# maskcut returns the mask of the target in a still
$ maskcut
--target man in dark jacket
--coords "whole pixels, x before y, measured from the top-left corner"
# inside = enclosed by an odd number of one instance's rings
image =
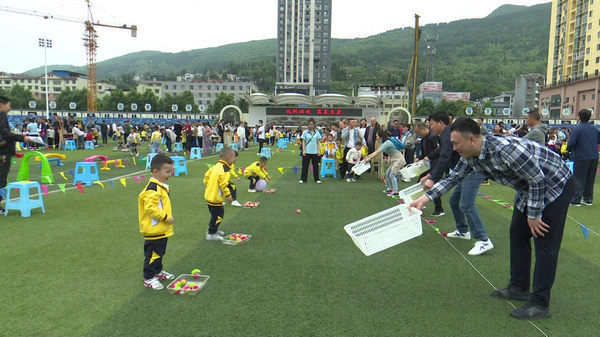
[[[429,129],[422,121],[416,124],[414,129],[416,134],[421,138],[421,153],[418,159],[422,160],[427,157],[430,162],[430,167],[434,167],[437,163],[438,158],[433,158],[431,157],[434,152],[439,146],[439,136],[434,135]],[[439,198],[435,198],[433,201],[435,206],[434,213],[443,213],[442,200]],[[429,171],[423,174],[418,178],[420,179],[427,175]]]
[[[588,123],[592,114],[589,109],[584,109],[578,112],[577,119],[579,123],[572,131],[568,141],[567,150],[572,153],[571,158],[574,163],[574,168],[573,172],[576,184],[575,192],[571,204],[573,206],[580,206],[583,198],[583,204],[591,207],[593,199],[593,191],[596,172],[598,165],[598,131],[594,125]]]
[[[376,135],[378,130],[379,130],[379,126],[377,122],[375,117],[371,117],[370,120],[370,125],[366,127],[364,136],[368,150],[369,154],[374,152],[375,150]]]
[[[15,155],[15,142],[23,142],[27,143],[30,142],[29,137],[11,133],[8,121],[8,117],[7,115],[11,108],[11,101],[6,97],[0,95],[0,192],[0,202],[2,201],[5,188],[7,184],[7,177],[10,170],[11,162],[11,157]],[[3,215],[5,211],[4,208],[0,207],[0,215]]]
[[[105,120],[103,120],[100,126],[102,138],[102,143],[105,144],[106,144],[108,139],[108,135],[109,131],[108,130],[108,126]]]
[[[430,160],[436,164],[431,166],[431,170],[429,174],[421,179],[421,184],[428,180],[433,180],[434,183],[440,180],[446,174],[448,174],[449,170],[455,166],[460,158],[460,156],[457,152],[453,150],[453,146],[450,140],[450,120],[448,114],[444,112],[439,112],[434,114],[430,117],[431,123],[431,130],[434,134],[439,136],[439,148],[432,152],[428,158]],[[432,216],[441,216],[445,214],[443,210],[435,210]]]

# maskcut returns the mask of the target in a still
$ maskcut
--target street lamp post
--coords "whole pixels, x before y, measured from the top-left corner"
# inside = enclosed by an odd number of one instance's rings
[[[39,46],[44,48],[44,58],[45,80],[45,93],[46,109],[46,113],[48,121],[50,120],[49,105],[49,85],[48,81],[47,60],[47,50],[48,48],[52,48],[52,40],[48,39],[40,38],[38,39],[39,45]]]

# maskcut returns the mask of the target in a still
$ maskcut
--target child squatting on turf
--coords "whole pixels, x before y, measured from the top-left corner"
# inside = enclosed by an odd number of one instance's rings
[[[219,162],[211,167],[207,172],[204,177],[205,193],[205,197],[211,217],[206,236],[206,240],[211,241],[219,241],[223,239],[224,232],[220,231],[219,227],[222,222],[224,216],[223,197],[229,202],[233,201],[230,188],[230,176],[231,168],[236,160],[236,152],[232,149],[228,147],[224,147],[220,152],[220,158]]]
[[[245,169],[244,174],[245,177],[250,180],[250,184],[248,192],[252,193],[256,192],[256,184],[258,180],[263,179],[269,182],[270,178],[269,174],[265,170],[267,162],[267,157],[261,156],[258,161],[254,162]]]
[[[138,211],[140,231],[144,237],[144,265],[143,269],[144,285],[154,290],[160,290],[164,288],[160,281],[174,279],[173,275],[163,270],[162,260],[165,255],[168,237],[174,235],[173,226],[173,219],[169,194],[170,190],[169,186],[166,184],[172,173],[174,161],[169,157],[162,154],[158,154],[151,160],[151,170],[153,175],[144,189],[138,196]]]

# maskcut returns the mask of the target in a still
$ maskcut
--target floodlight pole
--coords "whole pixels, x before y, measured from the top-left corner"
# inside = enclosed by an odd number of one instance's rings
[[[52,40],[48,39],[39,38],[38,41],[39,42],[39,46],[44,48],[44,58],[45,80],[45,94],[46,112],[47,120],[50,121],[49,102],[49,85],[48,81],[47,60],[47,48],[52,48]]]

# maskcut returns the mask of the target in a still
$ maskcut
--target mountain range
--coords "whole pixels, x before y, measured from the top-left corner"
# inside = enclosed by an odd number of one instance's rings
[[[459,20],[447,23],[429,24],[421,27],[419,66],[419,82],[424,82],[427,70],[427,59],[423,52],[427,46],[426,39],[436,37],[434,66],[435,80],[444,82],[444,90],[471,92],[471,99],[493,96],[504,90],[513,90],[517,75],[535,72],[545,74],[547,57],[551,2],[532,6],[503,5],[484,18]],[[98,79],[117,78],[124,74],[174,75],[183,73],[232,72],[242,75],[254,76],[259,82],[260,89],[266,92],[272,90],[275,82],[276,53],[277,39],[266,39],[174,53],[167,53],[156,51],[142,51],[128,54],[97,63]],[[405,83],[413,50],[414,28],[404,27],[364,38],[346,39],[332,39],[331,84],[330,91],[349,94],[357,84],[381,84],[388,85]],[[85,73],[85,66],[51,65],[49,69],[64,69]],[[28,74],[43,74],[43,67],[28,70]],[[423,18],[428,13],[420,13]]]

